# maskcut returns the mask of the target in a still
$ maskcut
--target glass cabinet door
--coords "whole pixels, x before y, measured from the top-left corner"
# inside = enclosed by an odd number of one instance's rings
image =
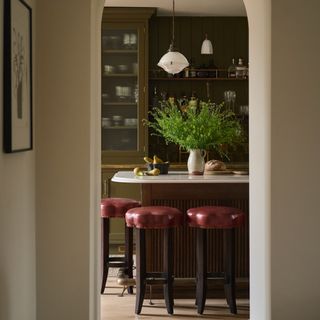
[[[102,151],[139,151],[139,123],[141,122],[139,110],[140,99],[139,98],[139,27],[125,27],[127,26],[116,27],[110,26],[102,30],[102,119],[101,123],[102,129]]]
[[[103,12],[101,34],[102,53],[101,66],[101,88],[102,92],[101,101],[101,130],[102,164],[125,164],[140,163],[145,155],[148,144],[148,130],[141,120],[148,118],[148,55],[149,49],[148,40],[149,20],[155,12],[155,8],[133,8],[105,7]]]

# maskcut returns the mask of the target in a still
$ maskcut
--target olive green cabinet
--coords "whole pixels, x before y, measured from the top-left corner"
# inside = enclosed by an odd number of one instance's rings
[[[142,123],[142,119],[147,118],[148,106],[148,38],[149,19],[155,13],[155,8],[131,8],[105,7],[103,12],[101,36],[101,118],[102,177],[101,182],[102,197],[127,197],[139,200],[140,196],[139,186],[131,186],[111,182],[112,176],[120,169],[123,164],[141,163],[146,151],[148,143],[147,130]],[[110,238],[112,244],[124,243],[124,219],[111,219]],[[102,166],[111,164],[107,170]]]
[[[101,70],[102,74],[101,87],[102,91],[101,104],[102,163],[120,163],[124,164],[141,161],[145,153],[147,144],[147,131],[141,121],[147,117],[148,95],[148,27],[149,19],[154,12],[153,8],[110,8],[106,7],[103,12],[102,29],[102,63]]]

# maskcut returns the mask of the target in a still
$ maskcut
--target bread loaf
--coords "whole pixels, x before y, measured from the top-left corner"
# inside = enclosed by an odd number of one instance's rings
[[[225,166],[224,162],[217,160],[211,160],[205,163],[205,171],[222,171],[226,170],[226,164]]]

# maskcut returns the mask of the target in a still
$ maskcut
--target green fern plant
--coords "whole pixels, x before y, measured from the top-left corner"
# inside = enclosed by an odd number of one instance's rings
[[[235,146],[243,140],[241,126],[234,113],[223,108],[223,104],[218,105],[201,101],[198,106],[181,106],[175,103],[169,102],[162,102],[160,106],[154,108],[149,112],[150,116],[150,120],[144,120],[145,125],[153,129],[153,135],[158,135],[163,137],[167,143],[174,143],[189,151],[195,149],[213,150],[217,151],[220,155],[228,158],[225,146]]]

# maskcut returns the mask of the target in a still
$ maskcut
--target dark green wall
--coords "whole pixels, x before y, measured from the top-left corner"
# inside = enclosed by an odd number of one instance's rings
[[[188,59],[194,57],[197,65],[208,62],[210,56],[200,55],[201,44],[207,32],[208,38],[212,41],[214,52],[213,56],[216,66],[220,68],[227,68],[230,64],[232,58],[243,58],[247,65],[248,59],[248,23],[246,17],[175,17],[175,43],[177,47]],[[172,19],[168,17],[156,17],[151,20],[150,27],[150,37],[149,41],[150,49],[150,68],[154,68],[161,57],[168,49],[171,39]]]
[[[192,57],[195,61],[195,66],[199,67],[204,65],[207,66],[212,58],[217,68],[227,69],[231,62],[232,58],[235,58],[237,63],[238,58],[243,58],[246,65],[248,64],[248,25],[246,17],[175,17],[175,43],[180,52],[184,54],[190,62]],[[157,64],[162,55],[167,52],[171,39],[172,19],[168,17],[155,17],[150,21],[149,46],[149,70],[158,69]],[[204,99],[206,96],[206,82],[198,81],[174,82],[170,81],[150,81],[149,92],[153,92],[154,85],[158,87],[159,91],[164,91],[171,95],[178,97],[185,94],[189,97],[194,90],[198,97]],[[237,101],[238,105],[244,105],[248,104],[248,83],[240,81],[210,81],[210,98],[216,102],[221,102],[223,99],[223,92],[226,90],[235,90],[237,93]],[[214,51],[213,55],[200,55],[201,45],[205,37],[205,32],[212,42]]]
[[[243,58],[245,65],[248,65],[248,22],[246,17],[175,17],[175,44],[178,50],[185,55],[190,62],[192,57],[195,62],[195,67],[199,68],[204,66],[208,66],[212,58],[215,66],[220,69],[227,69],[234,57],[237,64],[238,58]],[[163,54],[167,52],[171,40],[172,30],[172,17],[155,17],[150,20],[149,39],[149,70],[158,69],[157,64]],[[153,80],[153,72],[149,72],[149,101],[152,102],[152,93],[156,85],[158,93],[165,92],[169,96],[173,96],[177,98],[185,95],[189,98],[194,91],[199,99],[206,100],[207,95],[206,82],[197,80],[193,81],[177,81]],[[237,109],[240,105],[248,105],[248,80],[215,80],[209,81],[210,97],[211,101],[218,103],[223,102],[223,93],[227,90],[235,90],[237,95],[236,104]],[[152,154],[160,149],[164,157],[168,160],[177,161],[176,149],[174,146],[168,147],[164,145],[160,138],[151,137],[149,140],[149,153]],[[231,154],[231,161],[236,162],[244,162],[248,161],[248,144],[241,146]],[[206,32],[213,45],[213,55],[201,55],[201,46],[206,34]],[[243,127],[247,131],[248,119],[243,119]],[[169,76],[164,73],[164,77]]]

